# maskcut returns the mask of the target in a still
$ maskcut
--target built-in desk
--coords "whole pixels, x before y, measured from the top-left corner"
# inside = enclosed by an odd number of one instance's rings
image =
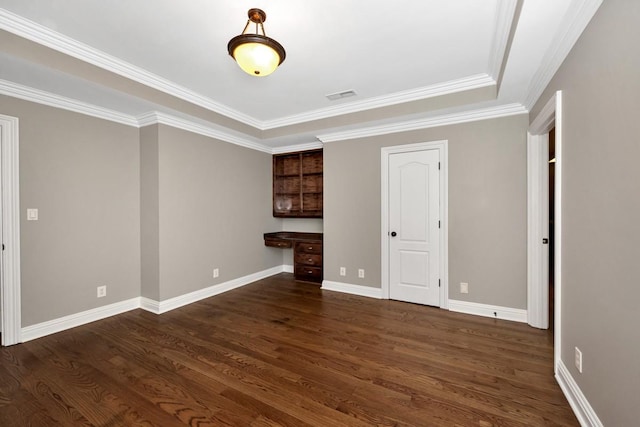
[[[280,232],[264,233],[265,246],[284,248],[294,248],[294,273],[296,280],[308,281],[318,283],[322,283],[322,270],[323,238],[323,233],[290,232],[282,231]]]

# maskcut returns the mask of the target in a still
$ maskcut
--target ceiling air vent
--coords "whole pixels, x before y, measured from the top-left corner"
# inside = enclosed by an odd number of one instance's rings
[[[353,96],[356,96],[356,92],[353,90],[347,90],[345,91],[339,92],[331,94],[326,95],[326,98],[332,101],[336,100]]]

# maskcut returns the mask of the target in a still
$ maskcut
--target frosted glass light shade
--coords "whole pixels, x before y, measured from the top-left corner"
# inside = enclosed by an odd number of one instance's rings
[[[266,76],[272,73],[277,68],[281,61],[281,59],[276,50],[265,44],[254,42],[248,42],[237,46],[233,51],[232,55],[242,70],[251,75],[258,76]]]

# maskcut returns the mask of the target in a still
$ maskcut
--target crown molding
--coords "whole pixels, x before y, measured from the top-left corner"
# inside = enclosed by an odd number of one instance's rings
[[[206,126],[159,112],[150,112],[137,117],[132,116],[65,97],[0,79],[0,94],[77,113],[137,128],[155,124],[163,124],[220,140],[229,143],[268,153],[272,152],[272,148],[254,141],[240,137]]]
[[[138,126],[142,127],[155,124],[161,124],[220,140],[229,143],[251,149],[271,154],[272,148],[254,141],[236,136],[208,126],[198,124],[185,119],[180,118],[159,112],[150,112],[137,117]]]
[[[272,154],[278,154],[292,152],[303,151],[323,148],[322,142],[317,142],[300,144],[278,147],[272,148]]]
[[[271,154],[308,150],[322,148],[325,143],[423,129],[434,127],[509,116],[529,112],[520,104],[513,104],[439,116],[424,119],[366,128],[349,131],[326,134],[317,136],[318,142],[292,145],[272,148],[256,141],[230,134],[211,127],[199,124],[161,112],[149,112],[137,117],[124,114],[50,93],[9,82],[4,80],[0,80],[0,94],[9,96],[40,104],[46,105],[138,128],[155,124],[161,124],[220,140],[228,143]]]
[[[134,65],[50,29],[4,9],[0,8],[0,28],[19,36],[96,66],[165,93],[254,127],[261,128],[260,121],[208,98]]]
[[[361,101],[341,105],[312,111],[263,122],[263,130],[268,130],[341,115],[359,112],[376,108],[385,107],[459,92],[482,88],[496,84],[496,81],[487,74],[476,75],[429,86],[394,93],[382,96],[369,98]]]
[[[579,7],[571,6],[567,11],[564,18],[564,24],[560,26],[560,30],[554,37],[541,62],[540,66],[533,77],[529,86],[525,100],[524,105],[528,110],[531,110],[542,94],[580,36],[601,5],[603,0],[583,0]]]
[[[0,80],[0,94],[29,101],[78,113],[110,121],[130,126],[138,127],[138,122],[135,117],[112,110],[100,107],[40,90],[21,85],[4,80]]]
[[[319,135],[317,137],[321,142],[326,143],[368,137],[425,129],[429,128],[504,117],[522,114],[527,114],[528,110],[520,104],[515,103],[500,106],[437,116],[429,118],[366,128],[350,131]]]
[[[496,7],[496,22],[490,54],[488,67],[489,71],[489,75],[494,81],[499,82],[501,78],[501,74],[505,60],[505,56],[507,52],[507,47],[512,30],[517,25],[516,16],[516,11],[518,4],[518,0],[499,0]]]

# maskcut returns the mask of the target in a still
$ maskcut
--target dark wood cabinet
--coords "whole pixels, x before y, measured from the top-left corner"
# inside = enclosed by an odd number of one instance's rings
[[[296,280],[308,281],[312,282],[321,283],[323,276],[323,237],[322,233],[286,232],[264,233],[265,246],[285,248],[294,248],[294,273]]]
[[[318,218],[323,216],[323,154],[321,149],[293,153],[279,154],[273,156],[273,217],[291,217]]]
[[[315,282],[322,282],[322,242],[296,242],[294,248],[294,274],[297,280],[303,280]]]

